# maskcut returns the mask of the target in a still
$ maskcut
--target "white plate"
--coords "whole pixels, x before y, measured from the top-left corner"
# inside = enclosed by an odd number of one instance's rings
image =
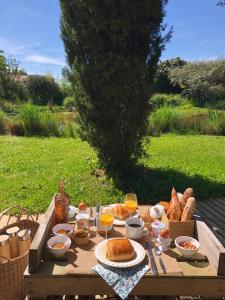
[[[111,261],[106,258],[105,251],[107,240],[104,240],[98,244],[97,245],[94,252],[96,257],[98,261],[108,266],[119,268],[127,268],[132,267],[137,265],[143,261],[145,257],[145,250],[140,244],[135,241],[131,240],[129,240],[134,248],[134,249],[136,253],[136,257],[133,259],[129,261],[125,261],[119,262]]]
[[[121,220],[116,218],[114,218],[113,224],[117,226],[125,226],[126,222],[126,218],[125,220]],[[129,217],[138,217],[139,215],[138,211],[136,211],[136,213]],[[118,204],[118,203],[116,204],[111,204],[112,207],[113,205],[113,207]],[[119,204],[121,204],[120,202]]]

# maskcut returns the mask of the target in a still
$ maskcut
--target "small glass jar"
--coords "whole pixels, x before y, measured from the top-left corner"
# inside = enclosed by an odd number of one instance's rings
[[[83,229],[89,231],[90,231],[90,225],[89,218],[90,218],[88,214],[78,214],[76,217],[77,221],[76,225],[76,229]]]

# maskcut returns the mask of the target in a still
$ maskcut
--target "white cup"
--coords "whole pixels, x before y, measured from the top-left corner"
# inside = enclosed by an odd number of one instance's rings
[[[140,219],[136,217],[131,217],[126,220],[126,226],[125,224],[126,229],[126,233],[128,237],[128,238],[136,240],[140,239],[142,236],[146,236],[148,233],[148,229],[146,228],[144,228],[144,222]]]

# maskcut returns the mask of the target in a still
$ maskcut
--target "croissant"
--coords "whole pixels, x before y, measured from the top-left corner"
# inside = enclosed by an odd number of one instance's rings
[[[179,199],[176,191],[174,187],[173,187],[171,195],[170,208],[169,206],[168,215],[169,221],[179,221],[181,217],[181,209]]]

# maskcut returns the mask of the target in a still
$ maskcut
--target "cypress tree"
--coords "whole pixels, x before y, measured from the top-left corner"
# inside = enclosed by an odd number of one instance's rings
[[[97,151],[100,161],[104,166],[124,170],[143,153],[143,140],[146,134],[148,117],[150,112],[150,106],[149,99],[152,92],[151,87],[160,55],[170,34],[163,36],[162,31],[164,30],[163,21],[167,0],[64,0],[60,0],[61,10],[61,34],[65,49],[68,66],[69,79],[73,85],[76,96],[76,104],[80,117],[81,125],[89,142]]]

